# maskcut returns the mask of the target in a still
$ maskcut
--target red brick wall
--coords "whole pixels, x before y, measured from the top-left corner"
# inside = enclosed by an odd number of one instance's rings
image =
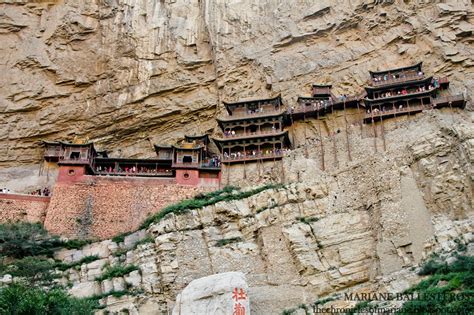
[[[189,185],[198,186],[200,182],[199,179],[199,171],[197,170],[177,169],[176,172],[176,180],[178,184],[183,185]]]
[[[158,212],[165,206],[193,196],[203,190],[197,187],[176,185],[175,179],[140,178],[129,177],[125,178],[92,176],[81,176],[80,181],[64,182],[58,182],[54,188],[53,193],[45,222],[46,229],[52,233],[69,237],[106,239],[121,233],[137,229],[140,225],[150,214]]]
[[[0,193],[0,223],[13,222],[38,222],[42,223],[45,218],[47,209],[50,199],[49,197],[45,197],[14,194],[6,194]]]

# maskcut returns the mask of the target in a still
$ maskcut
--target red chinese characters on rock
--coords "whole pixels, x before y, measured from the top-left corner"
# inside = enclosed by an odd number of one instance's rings
[[[234,289],[232,293],[232,297],[234,305],[233,308],[233,315],[244,315],[248,314],[246,311],[245,305],[247,301],[247,295],[245,291],[241,288],[234,288]],[[239,301],[243,300],[242,303]]]

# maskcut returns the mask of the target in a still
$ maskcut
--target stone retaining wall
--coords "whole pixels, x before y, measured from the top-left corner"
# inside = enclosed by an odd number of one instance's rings
[[[175,179],[139,178],[126,178],[82,176],[81,180],[74,182],[58,182],[55,186],[45,221],[45,227],[51,233],[74,238],[94,238],[103,239],[110,238],[120,233],[136,230],[149,214],[158,212],[165,206],[193,196],[203,190],[196,187],[176,185]]]
[[[45,218],[48,205],[50,201],[50,197],[36,196],[17,194],[8,194],[0,193],[0,223],[12,222],[16,222],[20,221],[25,222],[43,222]]]

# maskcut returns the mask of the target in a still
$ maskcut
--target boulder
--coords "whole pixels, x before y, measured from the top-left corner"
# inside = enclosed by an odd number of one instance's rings
[[[194,280],[177,296],[176,303],[172,313],[174,315],[185,314],[190,315],[211,314],[215,315],[238,314],[250,315],[250,310],[248,292],[248,286],[243,272],[226,272],[205,277]]]

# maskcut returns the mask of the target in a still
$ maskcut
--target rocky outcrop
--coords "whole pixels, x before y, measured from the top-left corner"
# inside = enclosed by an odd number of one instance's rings
[[[250,1],[191,1],[187,0],[146,2],[133,0],[108,2],[64,1],[41,3],[1,3],[0,36],[3,44],[0,53],[5,61],[0,67],[3,74],[0,80],[0,159],[0,167],[10,170],[1,174],[0,181],[18,189],[8,175],[15,171],[15,181],[28,175],[12,168],[19,165],[31,167],[41,160],[40,139],[88,139],[112,151],[111,155],[127,157],[154,156],[152,143],[173,142],[185,133],[196,133],[211,130],[215,127],[215,114],[219,111],[220,101],[282,93],[285,103],[292,105],[297,94],[306,94],[310,82],[333,83],[335,94],[359,93],[367,78],[367,71],[400,66],[423,61],[426,72],[439,76],[449,76],[453,93],[466,92],[471,99],[473,54],[470,38],[472,34],[472,4],[468,0],[439,3],[407,1],[403,2],[363,0],[355,1],[303,1],[296,4],[269,0],[259,1],[257,5]]]
[[[319,151],[308,148],[308,158],[305,157],[305,147],[298,148],[284,161],[287,181],[300,179],[281,188],[265,190],[246,199],[222,202],[178,215],[169,214],[158,223],[127,237],[120,243],[108,241],[89,245],[81,250],[62,251],[56,257],[70,263],[95,254],[100,259],[63,273],[61,283],[72,287],[70,292],[79,296],[97,294],[105,296],[101,301],[112,312],[125,308],[133,313],[146,314],[150,310],[166,312],[174,308],[177,295],[195,279],[226,272],[241,271],[247,279],[251,311],[256,314],[280,313],[284,310],[343,292],[401,292],[419,280],[415,267],[433,252],[452,252],[473,242],[472,175],[472,131],[468,118],[456,113],[433,111],[409,118],[405,117],[385,125],[386,152],[381,138],[375,138],[379,150],[374,153],[374,138],[358,137],[365,147],[353,146],[351,162],[343,150],[343,144],[336,141],[339,157],[337,168],[334,160],[328,159],[326,172],[320,169]],[[109,266],[124,266],[136,265],[140,269],[112,279],[99,280]],[[119,298],[112,295],[128,287],[129,291]],[[265,171],[268,179],[280,179]],[[241,170],[235,169],[233,174],[237,178]]]

